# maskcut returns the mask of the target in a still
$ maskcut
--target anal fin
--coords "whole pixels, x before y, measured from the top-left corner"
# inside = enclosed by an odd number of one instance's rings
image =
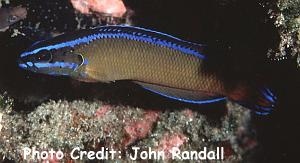
[[[184,102],[196,104],[200,104],[211,103],[221,101],[226,99],[227,98],[223,96],[210,94],[206,92],[200,91],[196,91],[186,90],[175,88],[158,85],[148,83],[140,82],[134,82],[140,85],[145,89],[160,95],[173,99]]]

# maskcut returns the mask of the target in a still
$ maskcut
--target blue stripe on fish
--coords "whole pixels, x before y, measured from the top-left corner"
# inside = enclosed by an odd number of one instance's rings
[[[273,94],[271,90],[267,88],[265,88],[261,90],[261,92],[265,99],[266,99],[270,102],[272,103],[276,103],[275,102],[277,99],[277,97]]]
[[[69,76],[69,73],[60,73],[54,72],[50,72],[49,75],[58,76]]]
[[[277,98],[270,89],[266,88],[267,95],[268,93],[273,99],[277,100]]]
[[[177,100],[183,102],[185,102],[195,104],[204,104],[216,102],[226,100],[227,98],[225,97],[221,97],[212,99],[204,100],[191,100],[187,99],[179,98],[165,94],[151,89],[142,86],[143,88],[152,92],[166,97],[172,99]]]
[[[19,64],[19,67],[23,68],[27,68],[28,66],[25,64]]]
[[[273,105],[272,105],[268,107],[266,107],[258,105],[254,104],[256,105],[252,105],[252,104],[240,101],[234,101],[241,105],[248,108],[253,109],[256,114],[261,115],[266,115],[270,114],[273,110],[275,106]]]
[[[33,66],[33,63],[31,62],[27,62],[25,63],[29,66]]]
[[[266,93],[268,92],[262,91],[262,93],[267,100],[273,103],[275,102],[274,98],[271,96]]]
[[[56,67],[67,68],[76,69],[78,66],[78,64],[65,62],[56,62],[54,63],[37,63],[33,64],[36,66],[34,67],[41,68],[49,68]]]
[[[53,45],[46,46],[38,48],[32,51],[22,53],[21,56],[22,57],[38,53],[39,51],[44,50],[59,49],[65,47],[73,47],[80,44],[84,43],[88,43],[95,40],[99,39],[112,38],[121,38],[131,40],[140,41],[169,48],[180,51],[187,54],[193,55],[202,59],[206,57],[197,50],[203,45],[193,43],[186,41],[180,39],[163,33],[142,28],[138,27],[124,26],[105,26],[101,27],[91,30],[94,31],[92,34],[72,40],[60,43]]]
[[[23,64],[19,64],[19,67],[24,68],[35,66],[37,68],[50,68],[54,67],[67,68],[74,69],[74,70],[80,65],[73,63],[63,62],[47,63],[34,63],[34,64],[31,62],[26,62],[26,64],[22,63]]]
[[[271,107],[265,107],[256,105],[256,107],[260,109],[260,110],[267,111],[269,112],[273,110],[273,108]]]
[[[271,113],[269,112],[260,112],[256,111],[254,112],[258,115],[264,115],[262,116],[268,115]]]

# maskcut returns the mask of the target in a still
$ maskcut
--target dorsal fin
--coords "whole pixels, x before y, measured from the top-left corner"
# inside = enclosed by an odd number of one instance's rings
[[[123,26],[119,25],[117,26],[104,26],[92,29],[84,30],[80,30],[73,33],[65,34],[56,37],[52,39],[43,41],[30,48],[25,52],[20,55],[23,57],[29,55],[35,54],[42,50],[47,50],[58,49],[66,47],[70,47],[71,48],[78,45],[83,44],[88,44],[93,41],[103,39],[112,38],[116,39],[117,38],[121,38],[149,43],[154,45],[161,46],[169,48],[183,52],[184,54],[193,55],[201,59],[205,59],[205,55],[203,54],[203,50],[205,47],[205,45],[198,44],[185,41],[167,34],[138,27],[128,26]]]
[[[189,42],[178,38],[164,33],[151,30],[139,27],[115,25],[110,25],[112,26],[105,26],[97,28],[94,29],[101,33],[103,38],[124,38],[139,41],[141,41],[153,44],[170,48],[181,51],[187,54],[191,54],[196,56],[202,59],[206,58],[205,57],[203,53],[203,49],[205,48],[205,45]]]

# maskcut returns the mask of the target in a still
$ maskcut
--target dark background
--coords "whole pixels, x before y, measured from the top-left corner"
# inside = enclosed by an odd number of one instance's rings
[[[276,110],[269,116],[261,116],[253,115],[253,124],[257,133],[257,138],[259,142],[259,148],[251,156],[250,162],[283,162],[297,157],[300,125],[299,110],[300,75],[297,69],[295,59],[291,58],[281,61],[272,61],[266,57],[268,49],[277,47],[280,40],[277,30],[267,15],[268,9],[262,6],[263,1],[253,0],[191,0],[187,1],[163,0],[125,0],[125,5],[134,11],[132,18],[135,25],[163,32],[194,42],[208,44],[213,62],[212,67],[219,70],[228,81],[234,81],[238,79],[254,80],[255,74],[260,74],[273,88],[279,99]],[[16,100],[15,109],[19,111],[29,111],[35,106],[48,99],[62,99],[93,98],[90,92],[96,92],[94,84],[77,83],[65,78],[56,78],[35,74],[21,70],[17,66],[15,61],[19,54],[31,44],[45,36],[45,33],[55,30],[62,32],[66,32],[74,30],[76,26],[75,15],[72,7],[67,1],[57,0],[49,1],[36,0],[18,2],[13,0],[11,6],[23,5],[29,8],[28,18],[12,26],[20,29],[28,35],[24,37],[19,36],[14,38],[10,37],[12,30],[0,34],[1,61],[0,68],[0,91],[6,91]],[[104,85],[99,86],[107,91],[104,99],[112,99],[116,93],[123,95],[133,90],[132,96],[142,96],[147,97],[152,95],[141,93],[140,89],[134,89],[130,86]],[[33,23],[41,22],[39,29],[33,29]],[[46,15],[55,21],[51,23],[45,19]],[[59,6],[68,8],[60,10]],[[160,97],[152,97],[158,101]],[[52,12],[45,12],[50,8]],[[114,89],[114,94],[109,90]]]

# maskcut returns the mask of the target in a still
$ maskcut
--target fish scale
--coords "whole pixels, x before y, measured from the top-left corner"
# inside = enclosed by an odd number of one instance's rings
[[[112,38],[108,39],[103,39],[94,41],[85,46],[90,46],[90,48],[86,48],[86,47],[75,49],[75,53],[81,53],[89,62],[84,71],[88,74],[89,77],[100,81],[130,80],[134,80],[158,84],[178,88],[193,90],[204,90],[208,92],[224,92],[224,88],[221,82],[217,78],[216,76],[210,75],[204,72],[200,72],[202,61],[197,56],[183,54],[182,52],[168,48],[137,41],[124,39],[115,39]],[[104,74],[106,79],[102,78]]]

